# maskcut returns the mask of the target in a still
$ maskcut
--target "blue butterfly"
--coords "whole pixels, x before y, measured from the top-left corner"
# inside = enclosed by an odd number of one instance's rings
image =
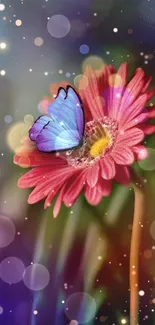
[[[31,140],[36,142],[36,145],[39,151],[44,152],[53,152],[63,150],[70,150],[78,147],[82,145],[83,141],[84,129],[85,125],[84,118],[84,114],[81,102],[79,97],[73,88],[68,85],[66,91],[62,88],[59,89],[58,94],[55,100],[49,105],[48,109],[48,113],[51,117],[45,116],[40,116],[34,123],[32,127],[29,131],[29,136]]]

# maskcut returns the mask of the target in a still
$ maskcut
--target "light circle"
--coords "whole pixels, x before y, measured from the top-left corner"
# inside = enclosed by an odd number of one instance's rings
[[[68,318],[68,319],[77,321],[77,323],[84,324],[89,322],[95,317],[96,309],[96,303],[94,299],[88,294],[83,292],[78,292],[73,294],[67,299],[67,300],[65,304],[65,313]]]
[[[84,75],[80,75],[82,74],[78,75],[74,78],[74,83],[75,87],[79,89],[83,89],[87,88],[88,84],[88,78]]]
[[[12,221],[8,218],[4,216],[1,216],[0,214],[0,248],[2,248],[7,246],[14,240],[16,231],[15,228],[15,227]]]
[[[47,29],[51,36],[55,37],[56,38],[62,38],[66,36],[69,32],[71,27],[70,23],[67,17],[63,15],[59,14],[52,16],[48,21],[47,25]]]
[[[34,291],[43,290],[48,284],[50,280],[50,276],[49,272],[45,266],[36,263],[31,265],[26,268],[23,279],[25,285],[30,289]]]
[[[144,170],[149,171],[151,171],[155,170],[155,149],[149,148],[147,148],[147,152],[148,152],[147,158],[138,162],[138,163],[141,169],[142,168]]]
[[[21,281],[23,277],[25,269],[25,267],[23,263],[19,258],[15,257],[7,257],[1,262],[0,267],[0,276],[3,281],[9,284],[13,284],[17,283]]]

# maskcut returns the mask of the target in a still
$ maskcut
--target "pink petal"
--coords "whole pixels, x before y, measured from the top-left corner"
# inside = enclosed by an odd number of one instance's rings
[[[80,93],[79,91],[82,101],[88,105],[90,111],[93,118],[102,118],[103,116],[103,105],[102,100],[100,100],[101,96],[98,85],[98,78],[96,73],[90,66],[88,67],[87,67],[84,73],[85,75],[88,79],[88,84],[87,88],[83,90],[81,88]],[[93,99],[98,98],[97,102]]]
[[[142,90],[144,87],[145,82],[144,81],[144,71],[140,68],[139,67],[136,71],[135,75],[128,84],[124,93],[122,99],[118,116],[117,117],[120,121],[123,115],[125,111],[126,112],[128,107],[133,103],[140,94]]]
[[[137,100],[133,101],[135,102],[127,108],[126,107],[126,111],[124,111],[123,115],[120,120],[119,125],[120,128],[124,126],[125,123],[127,123],[135,118],[141,113],[142,113],[146,104],[147,100],[147,96],[148,95],[144,94],[140,96],[139,96]]]
[[[117,137],[116,144],[116,145],[123,146],[131,147],[142,141],[144,137],[144,135],[143,131],[137,128],[133,128],[126,131],[120,131]]]
[[[111,151],[111,155],[117,164],[124,165],[129,165],[133,163],[134,161],[134,156],[131,150],[127,147],[124,148],[123,146],[116,145],[112,152]]]
[[[111,192],[112,188],[112,180],[105,180],[101,177],[100,177],[97,185],[98,191],[102,193],[103,196],[109,196]]]
[[[147,125],[143,125],[142,128],[143,132],[147,135],[151,135],[151,134],[155,133],[155,125],[149,124],[145,124]]]
[[[63,199],[63,201],[67,207],[71,206],[75,201],[82,190],[85,183],[86,177],[86,172],[85,170],[83,171],[79,171],[78,174],[74,175],[74,177],[70,178],[68,181],[68,189],[66,189]]]
[[[111,109],[109,111],[109,116],[115,119],[117,119],[118,113],[119,115],[120,104],[122,99],[122,95],[124,91],[124,88],[126,84],[127,74],[127,70],[128,66],[127,63],[123,63],[120,67],[116,75],[119,75],[121,79],[121,86],[117,87],[117,84],[112,87],[112,98]],[[116,79],[117,81],[117,78]]]
[[[122,124],[121,130],[125,131],[125,130],[135,127],[137,125],[141,124],[143,122],[148,120],[148,113],[143,113],[139,115],[134,119],[128,122],[123,125]]]
[[[110,155],[106,155],[105,157],[100,160],[101,172],[101,174],[103,178],[109,180],[107,179],[111,179],[114,178],[115,174],[115,165],[114,161]]]
[[[87,182],[90,187],[94,187],[96,184],[98,180],[99,169],[99,165],[98,163],[94,163],[92,166],[87,169],[87,173],[86,178]]]
[[[34,168],[30,171],[21,177],[18,181],[18,186],[21,188],[26,188],[33,187],[40,183],[44,184],[44,181],[49,180],[52,182],[53,181],[59,177],[63,176],[64,174],[68,174],[71,170],[75,170],[70,167],[65,167],[61,168],[60,169],[58,165],[56,169],[54,166],[47,166],[45,167],[41,166],[43,167],[38,167]],[[58,175],[56,172],[57,169]]]
[[[99,204],[100,200],[101,202],[102,197],[102,193],[98,191],[98,190],[96,186],[92,188],[88,186],[86,186],[85,195],[85,196],[87,200],[91,205],[95,205]]]
[[[128,168],[126,166],[122,166],[116,165],[116,171],[115,180],[119,183],[124,185],[128,185],[130,182],[130,174]]]
[[[64,192],[65,190],[65,186],[63,186],[60,191],[57,198],[56,202],[54,206],[53,213],[53,217],[56,218],[58,216],[61,206],[63,199]]]
[[[67,169],[62,170],[59,174],[56,174],[52,176],[45,181],[44,182],[40,182],[35,188],[30,195],[28,199],[28,203],[32,204],[37,202],[41,200],[51,193],[53,191],[54,191],[56,186],[60,185],[75,172],[75,171],[74,167],[72,170],[71,168],[66,170]]]

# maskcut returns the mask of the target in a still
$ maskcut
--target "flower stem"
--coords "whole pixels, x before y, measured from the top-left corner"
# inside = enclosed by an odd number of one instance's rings
[[[133,221],[130,252],[130,325],[138,325],[138,320],[139,298],[139,285],[138,270],[139,250],[142,228],[143,230],[143,223],[147,215],[147,199],[146,184],[145,184],[143,179],[138,175],[134,169],[130,169],[132,185],[134,190],[135,197],[135,201]]]

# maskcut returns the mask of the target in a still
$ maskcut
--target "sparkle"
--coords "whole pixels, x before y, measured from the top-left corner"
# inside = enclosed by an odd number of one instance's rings
[[[49,73],[46,71],[44,73],[45,76],[48,76]]]
[[[0,11],[4,11],[5,10],[5,6],[2,2],[0,5]]]
[[[6,72],[5,70],[1,70],[0,73],[1,76],[3,76],[7,73]]]
[[[15,25],[18,27],[20,27],[22,25],[22,21],[19,19],[18,19],[15,21]]]
[[[121,321],[121,324],[127,324],[127,321],[124,317]]]
[[[34,315],[37,315],[38,313],[37,309],[36,311],[35,309],[33,312]]]
[[[66,301],[62,300],[62,304],[65,304],[65,302]]]
[[[113,28],[113,32],[116,33],[118,32],[118,28]]]
[[[139,293],[140,296],[144,296],[145,294],[146,293],[142,290],[140,290]]]
[[[1,42],[0,45],[0,49],[2,50],[6,49],[7,45],[5,42]]]

